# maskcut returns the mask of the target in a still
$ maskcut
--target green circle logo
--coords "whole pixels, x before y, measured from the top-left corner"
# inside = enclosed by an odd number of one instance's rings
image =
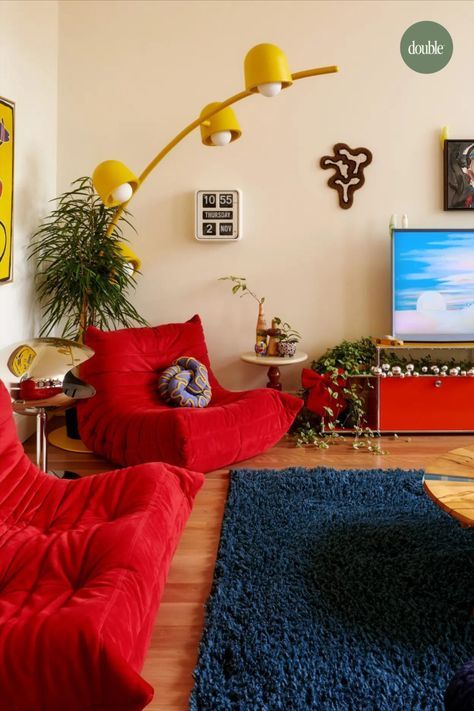
[[[419,73],[428,74],[437,72],[444,68],[450,60],[453,52],[453,43],[450,33],[441,25],[432,21],[420,21],[410,26],[403,35],[400,44],[401,56],[408,67]]]

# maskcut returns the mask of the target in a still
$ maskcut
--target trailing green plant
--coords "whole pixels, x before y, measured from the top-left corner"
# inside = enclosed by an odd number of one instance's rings
[[[228,276],[219,278],[219,280],[230,280],[233,284],[232,289],[232,293],[236,294],[241,290],[240,298],[249,295],[260,305],[264,303],[266,297],[259,297],[248,287],[247,282],[245,277]]]
[[[379,435],[368,427],[366,417],[366,399],[368,390],[373,388],[369,379],[359,376],[370,375],[370,369],[376,358],[376,348],[370,338],[362,338],[356,341],[345,340],[336,346],[327,350],[321,357],[312,363],[312,369],[321,374],[329,375],[329,382],[326,387],[330,398],[336,401],[343,396],[347,405],[337,419],[331,406],[324,406],[325,416],[319,417],[304,408],[296,423],[293,433],[296,446],[313,446],[326,449],[330,443],[336,443],[344,440],[337,431],[337,427],[349,429],[352,433],[352,448],[357,450],[362,449],[374,454],[383,454],[384,452],[378,441]]]
[[[319,373],[324,373],[340,369],[347,375],[351,375],[370,374],[370,367],[375,363],[376,355],[376,348],[371,339],[366,336],[358,340],[354,341],[344,340],[339,344],[334,347],[329,349],[318,359],[313,361],[311,366],[313,370]]]
[[[53,201],[57,204],[34,234],[29,249],[29,258],[35,260],[38,295],[42,306],[43,325],[40,331],[41,337],[58,329],[64,338],[77,338],[90,324],[104,329],[147,324],[127,298],[128,292],[136,287],[136,280],[120,250],[120,242],[126,241],[123,235],[123,225],[134,229],[127,212],[123,213],[112,235],[106,234],[114,209],[106,208],[95,192],[90,177],[82,177],[73,182],[71,190],[64,193]]]
[[[301,338],[301,334],[297,331],[293,329],[289,323],[283,321],[278,317],[273,317],[272,322],[274,321],[276,325],[280,332],[279,336],[276,336],[277,340],[281,342],[294,343],[298,343]]]
[[[326,386],[329,397],[336,402],[342,396],[347,406],[336,418],[334,409],[330,406],[323,407],[325,414],[321,417],[303,408],[295,423],[292,433],[297,446],[313,446],[326,449],[330,444],[344,440],[335,432],[339,427],[353,432],[352,448],[363,449],[375,454],[384,454],[378,440],[379,435],[371,430],[367,425],[366,406],[367,395],[373,387],[370,376],[372,367],[377,362],[377,348],[370,338],[362,338],[355,341],[344,340],[334,347],[329,349],[318,359],[313,361],[311,368],[321,374],[327,374],[329,381]],[[384,349],[379,352],[379,362],[404,368],[409,364],[413,365],[415,371],[421,372],[423,367],[430,371],[431,366],[446,366],[450,369],[455,367],[468,371],[474,367],[473,361],[460,359],[452,356],[447,359],[432,358],[431,354],[419,355],[418,349],[412,352]],[[346,382],[341,386],[341,378]]]

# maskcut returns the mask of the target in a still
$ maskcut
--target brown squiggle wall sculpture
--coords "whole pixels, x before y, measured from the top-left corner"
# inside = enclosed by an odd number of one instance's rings
[[[334,145],[334,156],[323,156],[320,161],[321,168],[326,169],[334,169],[336,173],[328,179],[328,186],[337,190],[338,194],[340,207],[344,209],[348,209],[352,206],[354,197],[354,192],[362,187],[365,182],[364,170],[372,161],[372,154],[369,149],[362,147],[351,149],[346,143],[338,143]]]

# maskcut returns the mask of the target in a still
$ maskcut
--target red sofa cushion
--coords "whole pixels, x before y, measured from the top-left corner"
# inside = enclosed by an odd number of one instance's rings
[[[73,481],[59,480],[38,470],[25,455],[16,435],[8,393],[1,383],[0,394],[0,697],[0,711],[140,711],[153,698],[153,689],[140,675],[155,615],[173,553],[192,506],[193,499],[203,480],[202,475],[164,464],[147,464]]]
[[[288,430],[302,404],[299,398],[267,388],[241,392],[227,391],[219,384],[212,371],[200,319],[196,316],[186,323],[168,324],[150,328],[123,329],[115,332],[102,332],[92,326],[86,333],[86,342],[95,352],[95,356],[81,366],[81,377],[96,387],[96,396],[77,405],[81,438],[95,452],[118,464],[127,465],[159,460],[204,472],[223,467],[253,456],[273,446]],[[212,388],[212,400],[205,409],[173,408],[163,402],[158,393],[159,374],[175,360],[183,356],[194,356],[207,367]]]

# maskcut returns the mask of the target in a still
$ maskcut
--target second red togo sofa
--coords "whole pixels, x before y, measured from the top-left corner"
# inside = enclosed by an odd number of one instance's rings
[[[42,472],[28,460],[17,437],[8,392],[0,382],[0,711],[141,711],[153,698],[153,689],[140,675],[155,615],[173,553],[191,509],[194,497],[203,482],[203,475],[161,463],[147,464],[71,481],[58,479]]]
[[[272,447],[287,431],[303,403],[299,398],[267,388],[238,392],[228,391],[219,384],[212,372],[200,318],[195,315],[189,322],[106,332],[90,327],[87,331],[85,341],[95,352],[95,356],[81,366],[81,376],[96,388],[97,394],[78,406],[79,431],[82,439],[90,449],[117,464],[130,465],[150,461],[162,461],[205,472],[249,458]],[[161,372],[181,356],[193,356],[208,368],[212,392],[211,402],[206,408],[180,408],[167,405],[158,396],[158,379]]]

